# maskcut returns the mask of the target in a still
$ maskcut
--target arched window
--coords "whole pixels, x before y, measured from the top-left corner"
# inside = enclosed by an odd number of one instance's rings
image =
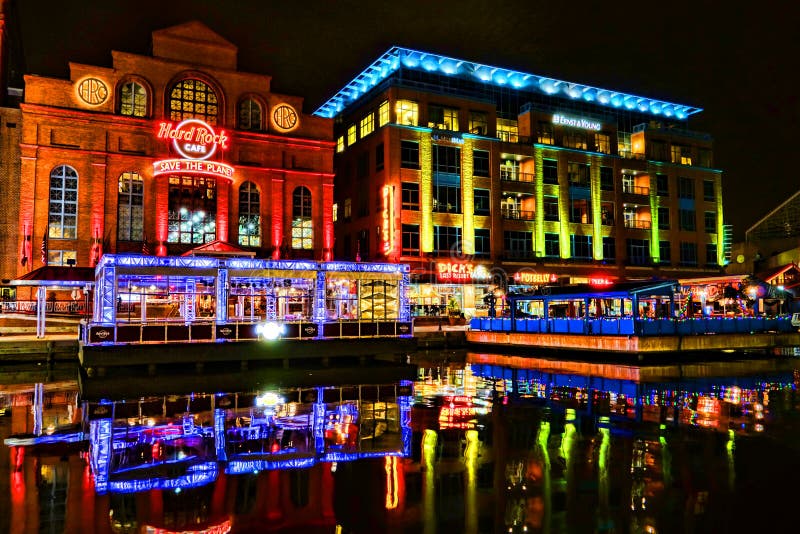
[[[311,193],[305,186],[299,186],[293,191],[292,212],[292,249],[313,249],[313,235],[312,214]]]
[[[262,112],[261,105],[253,99],[248,99],[241,102],[239,106],[239,128],[243,130],[262,130]]]
[[[122,85],[120,92],[120,106],[119,111],[121,115],[136,117],[145,117],[147,110],[147,93],[145,88],[141,84],[134,82],[129,82]]]
[[[71,166],[62,165],[53,169],[50,175],[50,186],[48,232],[49,238],[60,239],[75,239],[77,235],[78,174]]]
[[[125,172],[119,178],[118,189],[117,239],[121,241],[143,241],[143,181],[138,172]]]
[[[211,178],[196,176],[169,176],[168,222],[168,242],[173,243],[201,244],[216,240],[216,181]]]
[[[174,121],[180,121],[191,118],[196,118],[204,121],[211,125],[217,124],[218,106],[217,96],[211,87],[202,81],[195,79],[184,79],[176,84],[170,91],[169,104],[170,119]]]
[[[247,181],[242,184],[239,189],[239,226],[238,228],[239,244],[245,246],[258,247],[261,245],[260,232],[260,199],[258,189],[254,183]]]

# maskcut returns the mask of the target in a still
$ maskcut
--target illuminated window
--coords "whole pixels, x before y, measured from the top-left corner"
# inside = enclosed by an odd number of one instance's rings
[[[419,256],[420,244],[419,225],[403,224],[402,227],[402,254],[404,255]]]
[[[334,203],[332,207],[332,221],[337,223],[338,219],[338,203]]]
[[[343,215],[344,220],[345,222],[349,222],[351,220],[352,202],[350,198],[346,198],[344,202]]]
[[[497,120],[497,138],[503,141],[514,143],[518,143],[518,124],[516,120],[503,119],[499,118]]]
[[[388,100],[381,102],[378,112],[379,122],[379,127],[381,127],[388,123],[390,119],[389,114],[389,104]]]
[[[77,252],[73,250],[48,250],[47,257],[48,255],[48,266],[73,266],[77,264]]]
[[[613,226],[615,221],[614,210],[614,202],[608,201],[601,201],[600,207],[601,211],[601,224],[608,226]]]
[[[692,242],[680,242],[680,263],[683,265],[688,265],[690,266],[697,265],[697,244]]]
[[[299,186],[293,191],[292,212],[292,248],[308,250],[313,249],[313,235],[312,204],[311,193],[305,186]]]
[[[461,254],[461,227],[456,227],[442,226],[434,225],[434,254],[438,256],[445,256],[451,254]]]
[[[537,142],[541,144],[546,144],[550,145],[554,144],[554,137],[553,126],[551,122],[539,121],[537,129]]]
[[[418,105],[416,102],[408,100],[398,100],[395,104],[395,113],[397,118],[396,121],[398,124],[414,126],[418,126]]]
[[[342,153],[345,149],[345,140],[344,136],[339,136],[337,139],[337,147],[336,149],[337,153]]]
[[[591,223],[591,199],[587,198],[578,198],[570,197],[570,214],[569,212],[570,222],[574,223],[589,224]]]
[[[143,241],[143,182],[141,176],[136,172],[124,172],[118,179],[118,190],[117,237],[118,241]]]
[[[145,117],[147,109],[147,94],[145,88],[140,84],[133,82],[129,82],[122,85],[120,89],[120,114],[125,116],[140,117]]]
[[[616,258],[616,254],[615,237],[602,237],[603,259],[608,260],[612,260]]]
[[[428,109],[429,116],[428,127],[433,128],[454,131],[459,131],[458,109],[445,107],[431,104]]]
[[[456,147],[437,145],[433,145],[433,169],[434,173],[433,196],[433,212],[461,213],[460,149]]]
[[[218,108],[218,101],[217,96],[213,89],[205,83],[196,79],[186,79],[177,83],[170,91],[169,104],[170,119],[174,121],[180,121],[191,118],[196,118],[204,121],[211,125],[217,124]]]
[[[254,183],[247,181],[239,187],[239,219],[238,234],[239,244],[243,246],[258,247],[261,245],[260,232],[260,198],[258,189]]]
[[[169,181],[168,212],[168,234],[167,241],[171,243],[201,244],[216,240],[216,181],[210,178],[187,176],[170,176]]]
[[[609,135],[600,133],[595,133],[595,151],[606,154],[610,154],[610,139]]]
[[[563,138],[563,146],[570,148],[582,150],[587,150],[587,135],[583,132],[565,131]]]
[[[374,116],[373,112],[371,112],[361,119],[360,124],[360,134],[362,138],[368,135],[374,131]]]
[[[488,117],[487,113],[478,111],[470,111],[469,128],[470,133],[478,135],[488,135]]]
[[[241,102],[239,106],[239,128],[243,130],[255,130],[257,131],[262,129],[262,109],[260,104],[253,99],[248,99]]]
[[[402,200],[402,209],[406,210],[419,211],[419,184],[414,182],[402,182],[401,186]]]
[[[77,235],[77,211],[78,189],[78,173],[71,167],[62,165],[54,168],[50,175],[48,234],[49,238],[60,239],[75,239]]]
[[[590,235],[571,235],[570,237],[571,257],[578,259],[592,259],[592,241]]]
[[[504,231],[504,254],[506,258],[513,259],[518,259],[533,258],[533,253],[532,246],[533,240],[533,236],[532,232],[516,231]]]
[[[349,125],[347,132],[348,146],[351,146],[355,144],[357,140],[357,128],[355,124],[350,126]]]
[[[671,162],[683,165],[692,165],[691,148],[692,147],[680,145],[671,145]]]

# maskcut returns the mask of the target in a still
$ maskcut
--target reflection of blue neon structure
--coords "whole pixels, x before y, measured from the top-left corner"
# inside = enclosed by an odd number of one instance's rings
[[[95,484],[95,489],[98,494],[102,494],[106,492],[108,488],[109,474],[109,465],[111,457],[111,438],[112,420],[108,418],[91,421],[90,432],[92,443],[91,465],[94,476]]]
[[[339,114],[343,109],[356,101],[398,70],[420,71],[463,79],[487,86],[501,87],[529,93],[557,96],[567,100],[577,100],[592,103],[600,107],[634,110],[647,114],[685,119],[689,115],[700,112],[700,108],[653,99],[517,71],[462,60],[395,46],[387,51],[314,112],[318,116],[332,118]]]
[[[109,482],[109,490],[116,493],[133,493],[151,490],[169,490],[193,488],[204,486],[215,481],[218,475],[217,462],[203,462],[205,463],[196,464],[189,467],[186,474],[174,477],[151,477],[139,479],[113,481]]]
[[[397,395],[397,401],[399,408],[399,415],[402,439],[403,447],[403,455],[408,456],[411,454],[411,446],[412,436],[411,419],[410,415],[411,411],[411,395]],[[400,386],[406,386],[410,388],[413,382],[406,380],[400,381]]]
[[[227,455],[225,447],[226,443],[225,436],[225,430],[226,412],[222,409],[215,409],[214,414],[214,432],[215,446],[218,460],[223,461],[227,459]]]

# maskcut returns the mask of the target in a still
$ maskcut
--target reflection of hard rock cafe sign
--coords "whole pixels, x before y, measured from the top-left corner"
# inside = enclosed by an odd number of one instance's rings
[[[480,265],[476,266],[468,263],[455,263],[449,262],[447,263],[437,263],[437,277],[439,281],[456,282],[470,282],[477,279],[482,280],[489,277],[489,272],[485,267]]]
[[[217,134],[213,128],[205,122],[198,119],[189,119],[175,125],[169,122],[160,123],[157,137],[161,139],[172,139],[173,148],[184,158],[194,160],[205,160],[211,157],[219,147],[226,150],[228,137],[223,130]]]
[[[553,273],[542,273],[526,272],[518,272],[514,274],[514,281],[519,284],[535,285],[542,284],[553,283],[557,281],[557,275]]]
[[[154,162],[154,176],[166,174],[196,174],[211,175],[222,178],[233,179],[234,168],[224,163],[213,161],[207,161],[220,149],[228,149],[228,137],[224,131],[216,132],[212,126],[199,119],[187,119],[176,125],[170,122],[161,122],[158,129],[157,138],[171,140],[174,149],[183,159],[168,159]]]

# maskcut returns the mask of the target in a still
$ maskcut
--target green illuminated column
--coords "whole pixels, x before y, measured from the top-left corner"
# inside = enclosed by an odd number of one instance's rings
[[[651,261],[654,263],[659,263],[660,257],[658,213],[658,202],[656,177],[656,173],[650,173],[649,195],[651,218],[651,236],[650,251]]]
[[[423,253],[433,251],[434,242],[433,225],[432,156],[432,144],[430,132],[420,133],[419,144],[420,171],[420,219],[421,249]]]
[[[462,254],[474,254],[474,194],[473,171],[473,140],[466,138],[461,153],[462,206],[463,210],[462,239]]]
[[[724,250],[723,209],[722,196],[721,175],[717,175],[714,180],[714,184],[717,213],[717,241],[717,257],[718,265],[724,265],[725,260],[724,256],[725,252]]]
[[[533,249],[537,257],[544,257],[544,203],[543,199],[544,195],[543,176],[543,155],[542,151],[539,147],[535,147],[535,173],[536,179],[535,184],[535,199],[536,205],[534,238]]]
[[[597,157],[592,157],[590,171],[591,202],[593,253],[594,260],[603,260],[602,222],[600,177],[600,168],[601,158]]]
[[[569,238],[570,234],[569,204],[571,199],[569,194],[568,171],[568,164],[566,160],[560,157],[558,161],[559,201],[559,241],[560,257],[567,260],[570,256]]]
[[[551,465],[548,447],[548,442],[550,434],[550,421],[542,420],[538,431],[537,442],[542,460],[542,495],[544,503],[544,518],[542,524],[543,532],[550,532],[551,519],[552,513],[552,496],[551,473]]]

